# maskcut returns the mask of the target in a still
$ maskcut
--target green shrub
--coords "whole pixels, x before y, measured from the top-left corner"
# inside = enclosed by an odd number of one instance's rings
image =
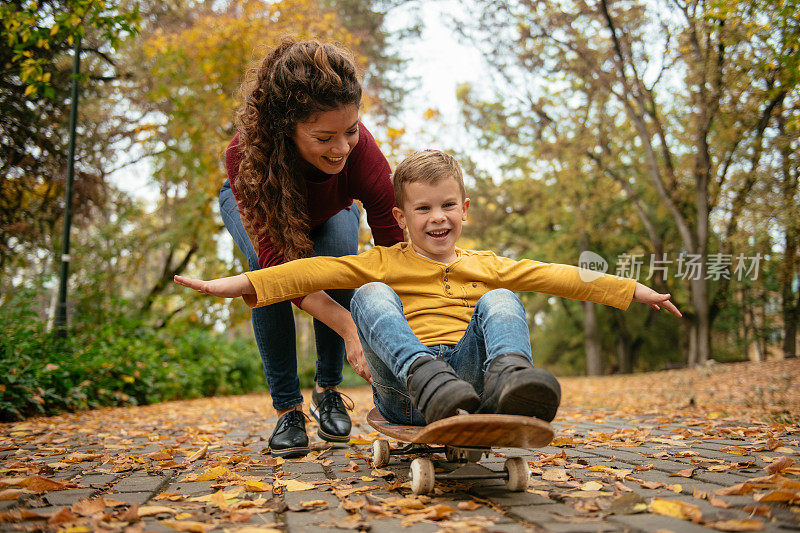
[[[258,352],[252,340],[235,340],[208,330],[180,325],[156,329],[121,312],[102,317],[99,323],[81,324],[70,329],[66,340],[57,340],[31,308],[30,302],[35,301],[36,290],[22,290],[0,308],[2,331],[0,338],[0,420],[15,420],[34,415],[111,405],[144,404],[176,399],[251,392],[266,388]],[[116,308],[127,309],[123,301]]]

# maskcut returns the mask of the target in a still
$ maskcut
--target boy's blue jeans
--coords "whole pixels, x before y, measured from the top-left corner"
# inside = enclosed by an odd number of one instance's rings
[[[297,370],[296,335],[291,301],[284,301],[276,304],[253,309],[251,315],[254,332],[274,407],[278,410],[290,408],[303,402]],[[337,256],[352,255],[358,253],[358,232],[360,217],[357,207],[352,205],[333,216],[321,226],[310,233],[315,256]],[[315,319],[314,325],[317,356],[314,381],[322,387],[337,386],[342,380],[342,372],[345,355],[344,343],[341,337],[323,323]],[[220,212],[225,226],[237,246],[246,257],[251,271],[260,269],[257,253],[244,229],[235,199],[227,179],[219,194]],[[339,304],[348,310],[353,289],[325,291]]]
[[[472,384],[478,394],[482,394],[484,374],[490,363],[497,356],[508,353],[522,354],[531,360],[531,343],[523,305],[513,292],[503,289],[489,291],[479,299],[464,335],[455,346],[445,345],[425,346],[415,336],[404,315],[400,299],[389,286],[378,282],[366,284],[357,290],[351,301],[350,310],[358,330],[362,346],[373,380],[373,397],[375,405],[388,422],[406,425],[425,425],[423,414],[413,407],[406,385],[408,370],[415,359],[425,355],[442,359],[454,369],[460,378]]]

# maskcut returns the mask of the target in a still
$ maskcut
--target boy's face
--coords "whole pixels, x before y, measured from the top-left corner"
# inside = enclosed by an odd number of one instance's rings
[[[415,182],[404,185],[404,205],[400,208],[394,207],[393,213],[400,227],[408,230],[413,248],[420,254],[430,259],[446,263],[456,260],[455,245],[462,230],[462,224],[466,220],[470,199],[462,197],[460,188],[455,178],[445,178],[433,184]]]

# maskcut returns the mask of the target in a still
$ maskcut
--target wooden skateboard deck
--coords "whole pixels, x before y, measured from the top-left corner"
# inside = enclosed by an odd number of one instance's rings
[[[516,415],[492,414],[467,414],[450,417],[424,426],[409,426],[392,424],[384,419],[377,409],[373,407],[367,416],[367,422],[378,431],[390,437],[409,443],[446,445],[450,446],[479,448],[498,447],[533,448],[547,446],[554,439],[554,430],[549,423],[536,418]]]

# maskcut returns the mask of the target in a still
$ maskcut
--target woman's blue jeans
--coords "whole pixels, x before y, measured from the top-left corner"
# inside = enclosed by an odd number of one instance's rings
[[[278,410],[290,408],[303,402],[297,370],[296,335],[291,302],[286,301],[271,305],[253,309],[251,315],[254,333],[274,407]],[[360,217],[357,207],[352,205],[333,216],[321,226],[310,232],[315,256],[337,256],[352,255],[358,253],[358,232]],[[321,387],[332,387],[341,383],[345,353],[344,342],[340,336],[316,318],[313,322],[314,327],[317,356],[315,371],[315,381]],[[259,269],[258,256],[243,226],[236,202],[227,179],[219,194],[220,211],[225,226],[239,249],[246,257],[251,271]],[[328,290],[326,292],[339,304],[348,310],[354,290]]]
[[[445,345],[425,346],[415,336],[404,315],[401,301],[395,292],[383,283],[373,282],[360,287],[352,298],[350,308],[373,380],[373,399],[376,406],[387,421],[407,425],[425,425],[424,416],[412,404],[406,385],[408,370],[415,359],[425,355],[444,360],[452,367],[460,378],[472,384],[478,394],[482,394],[484,374],[490,363],[497,356],[509,353],[522,354],[531,359],[530,335],[523,305],[514,293],[505,289],[498,289],[487,292],[479,299],[464,335],[455,346]]]

